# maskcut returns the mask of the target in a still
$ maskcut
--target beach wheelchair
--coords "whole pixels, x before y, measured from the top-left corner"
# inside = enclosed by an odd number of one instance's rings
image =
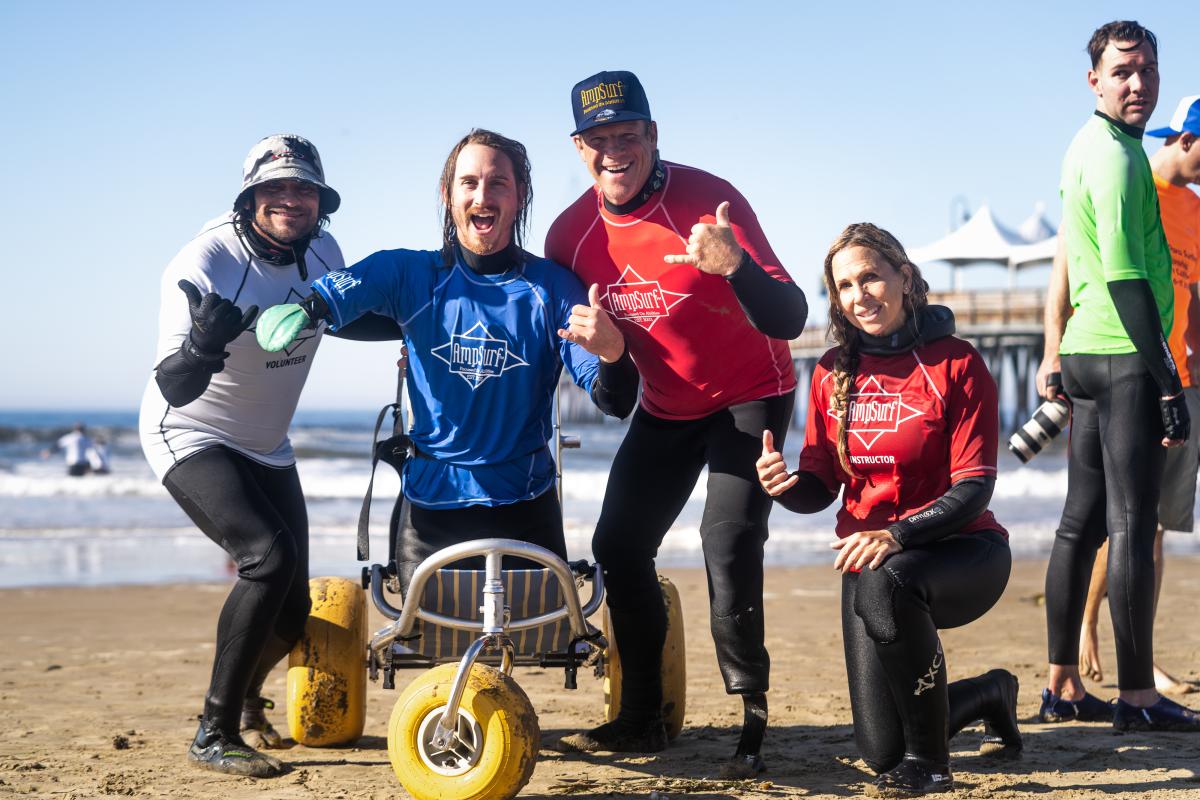
[[[403,596],[394,561],[364,568],[361,582],[340,578],[315,578],[310,583],[312,607],[305,634],[290,654],[287,681],[288,729],[294,741],[307,746],[347,745],[364,732],[367,678],[394,689],[398,670],[425,670],[404,687],[389,717],[387,742],[390,761],[400,783],[416,800],[503,800],[514,797],[531,777],[540,745],[540,730],[534,706],[513,677],[514,666],[562,668],[566,689],[576,689],[579,668],[590,669],[603,680],[606,719],[615,719],[620,707],[621,668],[604,601],[603,577],[599,566],[582,561],[567,563],[548,549],[514,539],[490,538],[463,542],[438,551],[419,563]],[[668,579],[659,577],[668,616],[668,632],[663,654],[663,713],[669,739],[680,734],[685,714],[686,674],[683,619],[678,592]],[[368,637],[366,595],[389,623]],[[483,557],[483,570],[453,568],[457,561]],[[519,558],[537,568],[504,569],[505,558]],[[391,551],[394,557],[400,505],[392,519]],[[364,540],[365,513],[360,519],[360,557]],[[600,629],[588,620],[602,610]],[[580,592],[590,582],[590,597],[583,603]]]

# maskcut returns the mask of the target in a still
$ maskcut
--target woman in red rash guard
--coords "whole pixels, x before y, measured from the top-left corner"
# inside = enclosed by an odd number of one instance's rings
[[[808,514],[827,508],[842,491],[842,507],[838,513],[835,568],[842,572],[842,625],[856,744],[867,765],[880,775],[872,786],[877,796],[906,796],[951,790],[948,737],[979,718],[988,724],[985,749],[1013,756],[1023,747],[1015,716],[1017,679],[1002,669],[950,684],[937,629],[961,626],[981,617],[1002,595],[1012,566],[1006,533],[986,508],[995,483],[998,436],[997,388],[982,358],[970,344],[953,336],[954,320],[949,308],[927,305],[927,284],[893,235],[869,223],[850,225],[832,245],[824,262],[824,277],[830,300],[830,330],[837,346],[824,355],[813,372],[805,440],[797,471],[790,473],[766,430],[757,470],[763,489],[788,510]]]

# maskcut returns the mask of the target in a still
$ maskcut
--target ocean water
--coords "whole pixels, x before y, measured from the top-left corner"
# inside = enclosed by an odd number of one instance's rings
[[[230,575],[224,552],[197,531],[154,476],[141,454],[134,412],[0,412],[0,587],[70,584],[155,583],[220,580]],[[375,414],[368,411],[299,412],[291,432],[310,515],[311,574],[356,575],[355,540],[358,514],[369,476],[369,452]],[[1046,557],[1067,488],[1064,443],[1056,442],[1027,466],[1002,451],[999,476],[991,508],[1008,531],[1017,558]],[[590,557],[589,542],[605,489],[609,466],[626,428],[623,424],[566,424],[565,429],[582,437],[583,448],[565,453],[563,491],[568,548],[572,557]],[[814,515],[796,515],[777,508],[772,515],[766,562],[775,565],[830,563],[835,507]],[[78,419],[110,441],[112,474],[68,478],[60,453],[44,459],[41,454]],[[698,532],[705,494],[703,474],[682,513],[663,543],[658,563],[671,566],[702,564]],[[388,465],[380,465],[376,478],[371,548],[375,560],[385,559],[387,524],[400,481]],[[1170,535],[1167,541],[1168,552],[1200,552],[1200,536]],[[794,464],[803,432],[793,430],[784,453]]]

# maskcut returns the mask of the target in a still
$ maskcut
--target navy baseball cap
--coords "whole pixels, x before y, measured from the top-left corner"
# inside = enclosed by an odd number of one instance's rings
[[[1187,132],[1200,137],[1200,95],[1195,95],[1183,98],[1180,102],[1169,126],[1146,132],[1146,135],[1163,138],[1174,136]]]
[[[634,120],[651,120],[649,104],[644,90],[636,75],[627,71],[602,71],[574,85],[571,98],[575,124],[572,136],[594,127],[612,123]]]

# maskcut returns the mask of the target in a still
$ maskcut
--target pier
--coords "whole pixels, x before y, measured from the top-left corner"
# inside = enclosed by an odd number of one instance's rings
[[[1002,435],[1031,416],[1039,401],[1034,383],[1044,344],[1043,327],[1044,290],[1009,289],[968,292],[929,292],[929,303],[949,306],[956,315],[956,335],[971,342],[982,355],[998,386]],[[826,330],[823,324],[809,327],[790,343],[798,384],[796,404],[793,414],[793,427],[803,430],[807,409],[808,389],[815,364],[832,345],[826,339]],[[604,418],[578,387],[561,393],[563,422],[600,422]],[[564,375],[563,384],[574,386]]]

